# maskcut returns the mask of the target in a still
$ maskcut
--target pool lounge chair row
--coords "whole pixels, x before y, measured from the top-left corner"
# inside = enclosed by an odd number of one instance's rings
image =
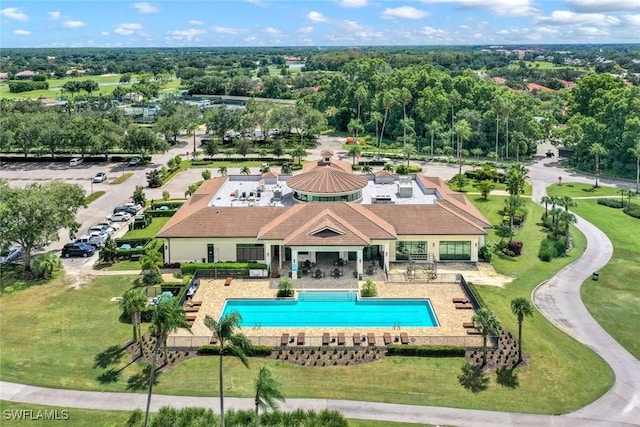
[[[367,333],[367,335],[362,335],[358,332],[354,332],[352,336],[352,341],[354,346],[362,345],[362,343],[368,342],[368,345],[375,346],[377,342],[375,334],[371,332]],[[288,333],[283,333],[281,337],[280,346],[286,346],[295,342],[298,346],[305,345],[305,332],[299,332],[295,338]],[[394,338],[386,331],[383,335],[383,341],[385,346],[398,342],[404,345],[410,344],[410,340],[408,335],[406,332],[402,332]],[[339,346],[346,346],[346,338],[344,333],[338,333],[337,337],[333,337],[326,331],[322,336],[322,346],[328,346],[335,342]]]

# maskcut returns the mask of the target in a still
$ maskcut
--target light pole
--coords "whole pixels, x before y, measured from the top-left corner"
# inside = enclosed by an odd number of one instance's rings
[[[91,176],[90,180],[91,190],[91,195],[93,195],[93,179]]]

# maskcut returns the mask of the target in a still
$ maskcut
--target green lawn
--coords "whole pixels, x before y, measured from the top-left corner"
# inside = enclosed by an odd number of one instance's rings
[[[554,184],[547,187],[547,194],[551,196],[559,196],[564,195],[572,197],[591,197],[614,196],[621,196],[619,189],[614,187],[605,187],[601,186],[595,189],[592,184],[576,183],[563,183],[562,185]]]
[[[151,223],[146,228],[133,230],[129,231],[124,234],[123,238],[126,239],[154,238],[163,226],[169,221],[170,217],[154,217]]]
[[[640,274],[640,264],[639,260],[640,248],[640,220],[625,214],[620,210],[600,205],[594,200],[583,200],[572,210],[604,231],[613,243],[614,251],[612,259],[600,272],[599,281],[587,280],[581,288],[581,296],[590,312],[606,331],[611,335],[635,357],[640,359],[640,337],[637,330],[640,323],[640,287],[638,287],[638,278]]]
[[[96,191],[86,197],[84,202],[87,204],[87,205],[96,200],[107,192],[101,190],[100,191]]]
[[[128,411],[98,410],[92,410],[73,408],[16,403],[7,401],[0,400],[0,412],[5,416],[17,416],[17,411],[32,411],[30,416],[37,417],[39,411],[48,411],[49,416],[58,416],[58,422],[62,423],[66,426],[79,427],[119,427],[124,425],[129,418],[132,412]],[[349,427],[413,427],[428,426],[425,424],[402,423],[394,422],[348,419]],[[48,426],[57,421],[30,419],[28,421],[24,420],[20,422],[32,426]]]

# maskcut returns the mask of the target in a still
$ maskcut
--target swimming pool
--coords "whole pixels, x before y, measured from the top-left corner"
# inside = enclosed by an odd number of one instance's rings
[[[227,299],[221,317],[235,310],[241,314],[243,327],[390,327],[434,327],[439,325],[429,299],[400,299],[358,298],[357,291],[298,291],[295,299]]]

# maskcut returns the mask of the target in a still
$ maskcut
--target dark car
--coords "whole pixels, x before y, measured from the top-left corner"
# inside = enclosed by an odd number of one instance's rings
[[[15,247],[11,247],[5,250],[0,251],[0,265],[7,265],[11,264],[15,262],[22,257],[23,251],[21,247],[17,246]]]
[[[62,252],[62,256],[66,258],[72,257],[72,256],[76,257],[80,256],[83,257],[88,257],[92,256],[95,252],[95,248],[93,246],[82,243],[68,243],[63,247]]]
[[[136,206],[128,205],[122,205],[115,208],[114,207],[113,213],[115,214],[119,212],[124,212],[128,213],[133,216],[134,215],[138,212],[138,210]]]

